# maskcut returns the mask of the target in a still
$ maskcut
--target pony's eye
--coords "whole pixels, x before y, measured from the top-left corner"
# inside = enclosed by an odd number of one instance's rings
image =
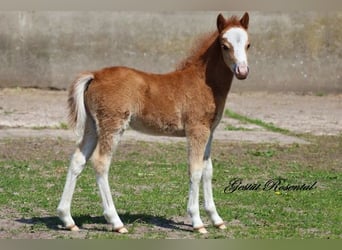
[[[250,43],[248,43],[247,48],[248,50],[250,47]]]
[[[229,47],[227,45],[223,44],[221,46],[223,50],[228,51],[229,49]]]

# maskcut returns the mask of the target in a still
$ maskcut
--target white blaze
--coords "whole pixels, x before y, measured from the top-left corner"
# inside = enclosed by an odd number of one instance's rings
[[[247,63],[246,46],[248,41],[248,37],[247,33],[244,29],[240,28],[232,28],[225,32],[222,37],[228,41],[231,45],[234,52],[234,56],[237,64],[243,64],[247,65]]]

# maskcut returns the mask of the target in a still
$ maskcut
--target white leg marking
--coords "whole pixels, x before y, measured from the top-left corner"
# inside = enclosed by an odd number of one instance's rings
[[[204,166],[202,179],[203,179],[204,202],[204,207],[206,211],[214,225],[221,229],[225,228],[224,222],[218,214],[216,208],[213,197],[212,188],[212,183],[213,169],[212,162],[210,157],[211,151],[211,145],[213,137],[211,133],[208,142],[206,146],[204,158]]]
[[[94,166],[97,171],[96,179],[99,189],[104,211],[103,214],[108,223],[112,224],[115,231],[121,233],[127,233],[128,231],[124,226],[116,210],[112,197],[108,180],[108,174],[111,161],[111,157],[103,155],[101,156],[97,156],[101,158],[100,161],[94,161],[93,164],[99,164],[99,166]],[[120,138],[124,130],[120,131],[120,133],[113,134],[113,148],[114,150],[120,140]]]
[[[126,233],[128,229],[125,229],[123,224],[117,213],[111,194],[109,185],[108,180],[108,176],[107,172],[102,174],[98,174],[96,177],[97,183],[99,188],[103,206],[104,212],[104,216],[108,223],[112,224],[114,228],[114,230],[119,232],[122,233]]]
[[[208,158],[204,163],[203,176],[203,180],[204,200],[204,206],[206,211],[214,225],[222,229],[223,229],[224,223],[223,225],[223,221],[219,215],[218,215],[214,201],[212,191],[212,177],[213,171],[211,158]]]
[[[72,199],[78,177],[84,168],[86,162],[89,158],[93,151],[97,140],[96,136],[91,128],[91,123],[85,135],[82,144],[79,148],[77,148],[72,157],[71,160],[67,175],[63,193],[59,204],[57,209],[57,213],[59,217],[62,221],[67,229],[74,231],[79,230],[75,224],[74,220],[72,219],[70,210],[71,206]]]
[[[86,158],[78,148],[72,157],[65,184],[64,189],[57,211],[59,217],[63,222],[66,228],[74,231],[75,223],[71,216],[70,210],[71,204],[72,199],[76,184],[77,178],[82,171],[86,162]]]
[[[194,229],[197,230],[202,233],[207,233],[203,231],[205,230],[206,231],[204,227],[204,225],[200,217],[199,206],[199,186],[202,176],[202,170],[195,170],[197,171],[193,171],[190,175],[190,186],[188,204],[188,212],[192,220],[192,224]]]

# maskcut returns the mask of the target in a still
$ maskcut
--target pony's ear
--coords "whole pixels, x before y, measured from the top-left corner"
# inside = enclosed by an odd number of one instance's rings
[[[248,29],[249,21],[249,16],[248,12],[245,12],[245,13],[241,19],[240,18],[240,23],[246,30]]]
[[[217,28],[220,34],[222,32],[225,27],[226,21],[222,14],[220,13],[217,18]]]

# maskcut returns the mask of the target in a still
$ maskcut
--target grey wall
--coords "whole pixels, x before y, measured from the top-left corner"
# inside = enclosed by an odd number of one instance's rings
[[[35,87],[65,89],[79,72],[115,65],[123,65],[158,73],[171,71],[179,61],[185,57],[190,49],[196,42],[196,37],[201,33],[211,31],[216,28],[216,19],[218,12],[73,12],[0,12],[0,87]],[[235,81],[233,91],[261,90],[266,91],[293,91],[302,93],[311,92],[315,93],[342,92],[342,65],[341,61],[342,29],[342,12],[317,13],[313,12],[295,13],[265,12],[250,12],[250,38],[252,45],[249,53],[250,77],[244,82]],[[234,14],[242,15],[242,12],[222,12],[227,16]]]

